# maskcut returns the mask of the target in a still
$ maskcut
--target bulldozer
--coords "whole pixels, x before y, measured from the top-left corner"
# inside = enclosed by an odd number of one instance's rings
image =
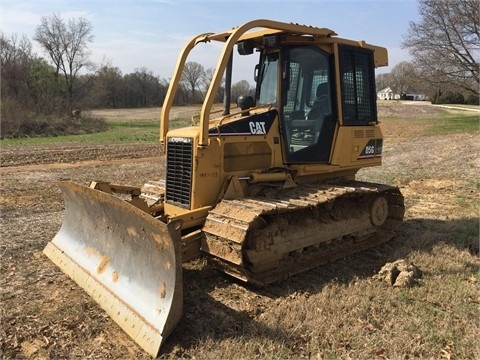
[[[381,165],[383,138],[377,115],[375,83],[375,68],[388,65],[387,50],[383,47],[341,38],[331,29],[259,19],[222,32],[200,34],[187,42],[180,54],[161,110],[159,138],[166,156],[165,178],[149,181],[140,187],[92,181],[88,187],[66,179],[59,182],[65,201],[65,215],[60,230],[44,249],[46,255],[92,297],[135,342],[153,357],[157,356],[163,343],[182,316],[183,293],[182,264],[200,256],[207,257],[209,265],[243,282],[261,287],[387,241],[402,222],[404,214],[404,199],[398,187],[356,180],[356,173],[363,168]],[[205,43],[220,44],[220,56],[199,114],[192,117],[191,126],[172,129],[170,115],[189,55],[194,48]],[[256,92],[240,96],[233,103],[231,93],[234,56],[257,56],[252,70]],[[215,100],[220,91],[224,92],[223,106],[216,106]]]

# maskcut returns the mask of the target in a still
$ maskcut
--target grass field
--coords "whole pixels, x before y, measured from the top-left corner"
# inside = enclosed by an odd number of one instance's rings
[[[92,143],[99,144],[108,142],[123,143],[148,142],[158,142],[159,138],[159,128],[161,108],[149,108],[145,109],[120,109],[94,110],[89,113],[95,118],[102,118],[106,120],[110,128],[106,131],[86,134],[58,136],[54,137],[41,137],[6,139],[1,142],[2,146],[32,145],[39,144],[85,143]],[[174,108],[171,114],[171,128],[176,128],[190,125],[192,116],[200,111],[199,106],[191,107],[186,107]]]
[[[91,116],[105,119],[109,126],[109,130],[97,133],[51,137],[19,138],[2,140],[2,146],[7,146],[44,144],[79,143],[95,143],[99,144],[109,142],[156,142],[159,138],[159,128],[161,108],[143,108],[139,109],[108,109],[91,111]],[[420,122],[422,127],[431,129],[426,134],[434,134],[458,132],[474,132],[479,130],[479,122],[480,106],[464,106],[465,111],[442,112],[442,107],[435,108],[443,113],[441,117],[437,116],[437,111],[431,112],[414,112],[416,127]],[[200,106],[187,106],[173,108],[170,115],[170,128],[177,128],[191,125],[191,117],[201,112]],[[404,107],[401,102],[388,102],[384,101],[379,103],[380,120],[385,121],[400,121],[408,119],[408,111],[399,112],[398,107]],[[410,108],[419,109],[419,105],[411,105]],[[412,124],[404,124],[407,126]]]

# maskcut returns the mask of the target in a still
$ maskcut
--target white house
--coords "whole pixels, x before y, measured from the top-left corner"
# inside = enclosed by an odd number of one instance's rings
[[[391,88],[392,87],[387,87],[377,92],[377,95],[378,99],[383,100],[408,100],[423,101],[428,100],[428,96],[422,93],[419,93],[413,90],[410,90],[406,91],[400,95],[400,94],[394,92]]]
[[[387,87],[377,92],[377,95],[378,99],[385,100],[387,100],[400,99],[400,95],[395,93],[394,92],[390,87]]]

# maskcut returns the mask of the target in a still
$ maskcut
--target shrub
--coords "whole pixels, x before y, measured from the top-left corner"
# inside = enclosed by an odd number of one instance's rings
[[[465,99],[464,97],[461,93],[457,92],[448,92],[444,95],[441,95],[435,98],[434,104],[463,104],[465,103]]]
[[[470,96],[469,94],[465,100],[465,104],[474,105],[480,105],[479,97],[478,95],[470,94]]]
[[[98,132],[108,130],[108,125],[104,119],[91,116],[91,114],[83,112],[75,116],[61,115],[41,115],[32,113],[25,110],[16,103],[6,101],[2,101],[1,111],[0,134],[0,139],[9,138],[55,136]]]

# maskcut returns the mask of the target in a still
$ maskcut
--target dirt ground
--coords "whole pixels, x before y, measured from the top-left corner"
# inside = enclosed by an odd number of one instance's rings
[[[478,208],[471,204],[479,199],[478,177],[480,165],[478,134],[458,133],[442,135],[424,135],[426,125],[415,119],[445,111],[426,105],[420,106],[380,107],[380,118],[397,117],[382,123],[385,135],[384,167],[360,171],[360,179],[399,185],[406,200],[406,218],[393,243],[350,259],[348,263],[340,261],[318,270],[314,270],[262,291],[247,288],[213,271],[200,259],[184,265],[185,301],[183,318],[162,349],[162,357],[223,357],[217,352],[199,352],[202,347],[212,349],[219,343],[260,341],[251,334],[269,334],[254,351],[241,354],[222,354],[226,357],[276,357],[266,344],[284,342],[290,351],[278,357],[346,357],[350,354],[357,358],[369,354],[376,358],[401,357],[406,358],[413,345],[405,344],[406,349],[395,343],[394,334],[387,334],[375,350],[357,350],[351,338],[348,347],[338,339],[347,329],[335,329],[337,337],[330,341],[331,352],[321,352],[322,342],[305,335],[314,333],[315,324],[302,333],[280,326],[286,319],[296,308],[310,297],[316,297],[316,306],[328,309],[327,300],[334,301],[334,283],[343,282],[343,291],[359,278],[359,286],[381,288],[371,283],[371,278],[389,258],[419,250],[418,241],[427,242],[426,233],[442,233],[452,221],[456,230],[477,225],[477,234],[468,233],[457,248],[458,264],[451,260],[451,267],[463,275],[467,263],[478,270]],[[91,180],[105,180],[120,184],[141,185],[147,180],[160,179],[164,173],[163,157],[157,144],[137,144],[71,145],[67,144],[46,146],[2,147],[0,175],[1,235],[1,324],[1,358],[149,358],[146,354],[72,281],[53,265],[41,252],[56,233],[63,219],[63,200],[55,182],[67,178],[86,184]],[[466,340],[454,346],[446,342],[436,355],[426,348],[415,354],[438,358],[444,354],[455,354],[473,358],[479,347]],[[422,281],[434,281],[437,269],[417,255],[412,255],[427,274]],[[478,309],[479,300],[475,293],[476,280],[467,276],[459,275],[473,298],[474,307]],[[466,331],[478,334],[478,319],[464,319]],[[358,315],[355,324],[364,318]],[[442,250],[432,246],[433,252]]]

